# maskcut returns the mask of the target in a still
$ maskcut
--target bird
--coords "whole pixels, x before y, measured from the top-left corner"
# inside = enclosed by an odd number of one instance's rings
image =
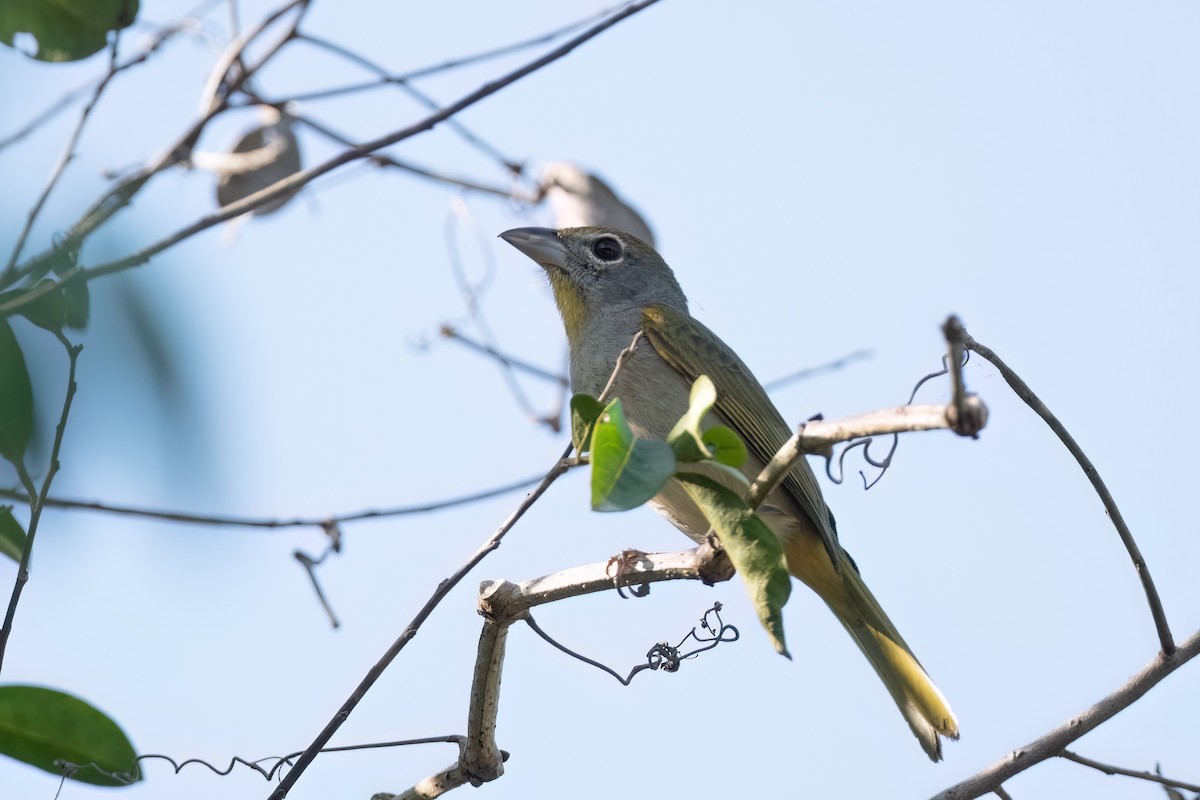
[[[650,346],[637,346],[616,376],[613,395],[621,400],[626,419],[636,436],[663,439],[688,407],[689,388],[700,375],[707,375],[715,385],[718,400],[705,422],[729,425],[743,438],[750,455],[743,472],[752,480],[791,435],[789,427],[749,368],[727,344],[689,314],[687,299],[670,267],[654,248],[632,234],[612,228],[591,226],[557,229],[527,226],[506,231],[499,236],[544,269],[567,335],[572,391],[599,396],[612,374],[619,354],[640,330]],[[801,461],[759,508],[759,515],[781,542],[789,573],[811,588],[824,601],[871,664],[931,761],[942,759],[942,737],[958,739],[958,722],[948,703],[865,584],[856,565],[838,541],[835,520],[805,459]],[[702,543],[710,531],[706,518],[679,481],[672,478],[649,503],[692,540]],[[709,476],[735,487],[715,468]]]

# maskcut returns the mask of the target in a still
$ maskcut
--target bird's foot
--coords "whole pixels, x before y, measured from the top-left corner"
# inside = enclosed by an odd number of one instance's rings
[[[646,555],[644,551],[630,548],[624,550],[619,554],[610,558],[606,564],[606,574],[612,572],[614,585],[621,599],[627,599],[623,588],[629,585],[626,579],[627,573],[633,570],[641,559]],[[649,583],[644,583],[638,586],[630,586],[630,593],[635,597],[646,597],[650,591]]]

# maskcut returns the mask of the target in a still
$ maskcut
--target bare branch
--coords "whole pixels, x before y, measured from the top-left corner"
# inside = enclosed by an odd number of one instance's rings
[[[473,217],[469,207],[460,196],[451,200],[445,233],[448,261],[469,316],[482,338],[484,347],[494,352],[499,350],[497,339],[484,313],[481,300],[485,290],[496,272],[495,256],[490,237],[485,236]],[[512,365],[504,359],[496,359],[497,364],[511,395],[528,418],[536,424],[544,424],[556,433],[561,430],[562,397],[553,413],[542,413],[534,405],[518,380]],[[472,233],[486,266],[481,277],[475,279],[469,278],[458,246],[457,231],[460,224]]]
[[[372,800],[383,800],[388,797],[397,800],[428,800],[439,797],[449,791],[470,782],[466,772],[456,763],[435,774],[424,779],[411,788],[398,795],[389,795],[383,792],[372,796]]]
[[[563,458],[557,462],[510,516],[458,570],[439,584],[428,600],[376,664],[368,672],[351,695],[303,753],[298,758],[295,765],[269,796],[269,800],[282,800],[318,754],[349,716],[377,680],[416,634],[420,627],[451,590],[480,562],[491,552],[500,546],[502,539],[557,478],[576,465],[576,461]]]
[[[0,671],[2,671],[5,652],[12,630],[16,611],[22,591],[29,578],[29,561],[42,512],[45,506],[51,484],[60,467],[59,457],[68,417],[77,388],[75,377],[78,357],[83,345],[72,345],[61,332],[56,335],[67,351],[69,361],[67,386],[59,421],[56,427],[47,470],[39,493],[34,494],[32,481],[24,465],[18,461],[15,465],[23,483],[29,488],[30,518],[24,546],[2,628],[0,628]]]
[[[379,76],[382,82],[397,87],[431,111],[438,111],[440,104],[420,90],[410,84],[406,78],[395,76],[382,66],[359,54],[329,40],[302,32],[295,38],[340,56]],[[455,132],[466,142],[514,174],[520,174],[524,166],[513,159],[508,158],[495,147],[478,136],[456,120],[450,118],[447,122],[447,127]]]
[[[231,526],[271,529],[295,527],[315,527],[326,529],[331,525],[367,520],[430,512],[475,502],[529,487],[541,480],[541,475],[509,484],[449,499],[412,505],[378,509],[371,509],[318,518],[265,519],[212,515],[200,515],[181,512],[140,508],[96,502],[47,497],[42,506],[73,510],[83,510],[200,525]],[[0,497],[28,503],[28,496],[15,489],[0,489]]]
[[[471,191],[502,197],[523,203],[533,203],[537,200],[532,196],[520,194],[517,190],[484,184],[470,179],[449,175],[383,154],[376,153],[369,156],[368,161],[374,165],[395,168],[437,182]],[[317,121],[310,116],[289,112],[296,121],[305,125],[319,134],[346,147],[359,148],[356,143],[323,123]],[[248,96],[260,100],[252,93],[247,92]],[[264,99],[260,101],[265,104],[269,104]]]
[[[620,373],[627,362],[635,353],[640,341],[644,335],[640,328],[634,335],[629,345],[619,353],[608,381],[598,398],[600,404],[605,404],[615,387],[616,381]]]
[[[486,581],[481,584],[479,600],[480,613],[489,619],[510,624],[520,618],[531,608],[568,598],[614,589],[614,582],[609,562],[598,563],[574,567],[548,575],[518,583],[501,580]],[[709,584],[730,579],[734,573],[722,550],[706,543],[688,550],[665,553],[643,553],[627,570],[629,583],[650,583],[675,580],[699,580]]]
[[[498,714],[502,670],[510,624],[506,622],[501,623],[486,617],[480,635],[471,689],[467,723],[467,737],[458,763],[471,784],[478,786],[502,776],[504,759],[495,737]]]
[[[141,168],[124,178],[88,208],[56,246],[33,257],[19,267],[15,264],[0,273],[0,288],[10,285],[22,277],[45,270],[61,251],[77,250],[89,236],[129,203],[154,176],[185,160],[208,123],[226,108],[223,98],[220,104],[214,101],[208,111],[195,120],[179,138]],[[238,38],[240,48],[236,53],[226,50],[225,59],[240,60],[241,52],[276,20],[297,6],[302,7],[293,23],[292,32],[302,18],[308,0],[292,0],[267,16],[250,31]],[[5,304],[0,305],[0,315],[7,316],[17,309],[58,288],[54,283],[46,283]],[[85,269],[75,266],[61,274],[62,282],[87,278]],[[245,70],[226,88],[229,92],[236,89],[252,74]],[[278,45],[253,68],[258,70],[278,49]],[[148,261],[147,257],[127,264],[125,268]],[[254,205],[266,204],[273,196]],[[286,35],[279,44],[288,40]]]
[[[1200,631],[1197,631],[1169,655],[1160,653],[1143,669],[1116,691],[1035,741],[1012,752],[1006,757],[966,780],[934,796],[933,800],[967,800],[992,792],[1006,780],[1038,763],[1061,754],[1064,748],[1135,702],[1168,675],[1200,653]]]
[[[157,31],[141,52],[116,66],[113,70],[98,78],[94,78],[66,93],[18,130],[0,140],[0,150],[25,138],[81,97],[91,91],[95,93],[101,83],[111,80],[113,73],[119,73],[144,62],[177,34],[192,29],[187,19],[196,15],[196,11],[185,15],[184,20],[165,26]]]
[[[659,1],[639,0],[628,4],[614,14],[546,54],[482,86],[470,94],[416,123],[342,153],[317,166],[291,176],[225,207],[128,256],[89,268],[75,267],[63,273],[60,285],[75,280],[88,280],[128,269],[147,262],[155,255],[200,232],[286,195],[290,195],[317,178],[345,164],[365,158],[372,152],[427,131],[460,112],[560,58],[619,22]],[[48,284],[30,289],[19,297],[0,305],[0,315],[9,315],[59,287]],[[107,196],[122,207],[151,175],[143,171],[128,180]],[[80,231],[73,230],[67,239],[76,241],[96,226],[85,218]],[[193,125],[192,133],[197,137],[208,117]],[[194,138],[185,137],[179,146],[190,145]],[[107,208],[108,198],[99,205]],[[51,258],[50,253],[38,258]],[[27,264],[24,273],[33,267]]]
[[[399,74],[393,74],[372,65],[366,68],[379,74],[379,79],[297,94],[277,102],[305,102],[381,88],[399,82],[405,82],[506,55],[556,40],[594,21],[603,19],[620,6],[602,10],[585,18],[537,36],[470,56],[456,58],[432,66],[420,68]],[[358,54],[347,52],[348,57],[357,60],[362,58]],[[369,62],[364,60],[361,64],[366,67]]]
[[[808,367],[764,383],[763,388],[769,392],[774,391],[792,383],[808,379],[816,375],[839,370],[845,366],[855,361],[871,358],[871,352],[866,350],[860,350],[849,353],[831,361],[814,366]]]
[[[553,41],[594,21],[603,20],[616,12],[623,11],[634,3],[607,8],[590,16],[533,38],[514,43],[473,55],[448,60],[439,64],[410,71],[394,77],[403,80],[411,80],[498,57]]]
[[[1075,458],[1094,488],[1119,535],[1134,565],[1143,587],[1163,653],[1168,656],[1173,653],[1175,646],[1162,603],[1147,565],[1112,495],[1095,467],[1065,427],[1019,376],[989,348],[975,340],[969,334],[964,337],[965,348],[976,352],[995,366],[1015,393],[1036,413],[1040,416]]]
[[[909,405],[882,410],[834,421],[813,420],[803,423],[766,466],[752,484],[746,499],[752,508],[757,507],[802,457],[808,454],[831,455],[833,445],[869,436],[941,429],[953,430],[953,406],[931,405]],[[978,398],[970,396],[967,406],[986,419],[986,408]]]
[[[1083,765],[1102,772],[1108,775],[1120,775],[1157,783],[1169,787],[1191,791],[1200,792],[1200,784],[1195,784],[1168,778],[1146,771],[1137,771],[1125,769],[1093,760],[1064,749],[1062,752],[1058,753],[1058,757]]]
[[[244,32],[235,36],[218,58],[201,93],[199,114],[202,118],[211,116],[220,110],[232,92],[238,89],[245,80],[277,53],[282,46],[297,36],[297,28],[308,8],[309,0],[291,0]],[[284,35],[273,44],[255,66],[239,69],[234,77],[230,77],[230,69],[241,63],[243,54],[248,46],[278,20],[293,9],[300,9]]]
[[[562,599],[615,588],[607,562],[573,568],[517,584],[502,580],[486,581],[481,584],[478,603],[484,622],[480,636],[470,695],[467,732],[458,762],[420,782],[400,795],[378,795],[374,797],[413,798],[432,798],[468,783],[478,786],[502,776],[507,755],[498,747],[495,737],[503,665],[509,628],[513,622],[524,618],[543,638],[547,638],[528,614],[529,608]],[[638,582],[685,579],[726,580],[733,575],[731,564],[722,551],[708,543],[686,551],[661,554],[643,554],[629,569],[636,572]],[[593,664],[591,660],[567,650],[571,655]],[[629,681],[604,668],[624,683]],[[718,634],[718,641],[733,641]],[[559,649],[567,649],[550,640]],[[645,664],[640,669],[653,668]]]
[[[554,373],[537,366],[505,354],[487,345],[475,341],[465,336],[450,324],[443,324],[440,329],[441,336],[460,343],[472,350],[484,354],[513,368],[565,387],[569,385],[569,380],[565,375]]]
[[[75,155],[75,149],[93,110],[110,82],[118,73],[117,55],[122,33],[119,29],[113,34],[110,50],[109,66],[106,73],[97,84],[90,100],[86,103],[62,153],[52,170],[47,183],[31,208],[4,269],[4,273],[9,273],[14,269],[31,231],[46,201]]]

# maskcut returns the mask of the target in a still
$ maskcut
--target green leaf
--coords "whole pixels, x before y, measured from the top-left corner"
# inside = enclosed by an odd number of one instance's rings
[[[635,436],[625,419],[620,401],[616,399],[607,406],[596,424],[591,445],[592,477],[592,509],[598,511],[623,511],[642,505],[656,494],[673,475],[676,467],[676,459],[671,447],[661,440],[642,439]]]
[[[94,54],[106,46],[108,31],[126,27],[134,21],[138,10],[138,0],[5,0],[0,5],[0,41],[13,47],[15,34],[31,34],[37,42],[36,52],[27,54],[43,61],[54,62],[75,61]]]
[[[592,428],[604,411],[604,406],[595,398],[589,395],[580,393],[573,396],[570,401],[571,427],[572,441],[577,451],[581,453],[587,451],[590,446]]]
[[[53,689],[24,685],[0,686],[0,752],[56,775],[63,775],[63,769],[54,763],[61,760],[81,767],[69,777],[79,781],[100,786],[121,786],[141,779],[135,760],[136,753],[128,738],[112,719],[83,700]],[[123,773],[124,780],[110,777],[86,765],[93,764],[108,772]]]
[[[776,536],[757,514],[751,511],[739,495],[708,477],[680,471],[677,476],[690,496],[700,507],[743,580],[759,618],[779,653],[790,658],[786,647],[782,622],[782,609],[790,595],[791,582],[781,544]]]
[[[62,290],[65,299],[66,309],[65,321],[67,326],[77,330],[86,327],[90,314],[90,291],[87,281],[81,278],[66,283]]]
[[[743,466],[748,458],[748,450],[740,436],[732,429],[723,425],[715,425],[704,431],[701,438],[709,453],[711,458],[720,463],[737,469]]]
[[[710,454],[702,439],[700,424],[717,400],[717,393],[714,385],[707,375],[700,375],[694,382],[691,388],[688,409],[668,434],[666,439],[680,461],[693,462],[709,459]]]
[[[18,562],[20,561],[25,546],[26,538],[25,531],[12,513],[12,506],[0,506],[0,553]]]
[[[55,287],[22,306],[14,312],[28,319],[36,325],[52,332],[60,331],[67,320],[67,303],[61,291]],[[54,286],[56,282],[48,278],[39,282],[33,287],[8,291],[0,294],[0,304],[7,303],[47,284]]]
[[[0,456],[14,463],[21,461],[32,433],[33,421],[33,404],[31,384],[25,360],[8,320],[0,318]]]

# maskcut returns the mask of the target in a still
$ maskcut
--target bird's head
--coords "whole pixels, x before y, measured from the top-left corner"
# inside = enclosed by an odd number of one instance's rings
[[[656,302],[687,312],[686,299],[669,266],[651,246],[627,232],[602,227],[581,227],[556,230],[547,228],[528,227],[509,230],[499,236],[544,268],[547,274],[570,341],[574,342],[594,316],[629,309],[641,309]]]

